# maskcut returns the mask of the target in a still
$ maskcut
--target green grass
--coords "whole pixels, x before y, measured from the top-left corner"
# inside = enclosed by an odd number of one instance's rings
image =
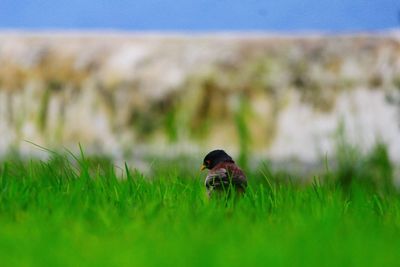
[[[361,158],[350,156],[347,160],[339,161],[336,168],[328,169],[308,183],[297,183],[289,174],[271,171],[266,164],[252,171],[248,171],[250,183],[247,193],[241,199],[211,200],[206,199],[203,183],[204,174],[182,167],[180,162],[153,165],[154,174],[145,176],[134,170],[126,168],[114,168],[108,161],[94,160],[81,157],[73,160],[58,155],[47,161],[7,159],[0,166],[0,252],[1,266],[398,266],[400,246],[400,199],[396,189],[386,184],[393,176],[385,147],[378,147],[371,154]]]

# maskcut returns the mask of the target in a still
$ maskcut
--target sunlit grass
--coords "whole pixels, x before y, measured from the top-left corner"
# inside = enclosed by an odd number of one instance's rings
[[[248,173],[250,183],[247,193],[241,199],[217,200],[207,200],[202,177],[198,171],[185,168],[180,161],[154,165],[153,174],[144,175],[126,166],[116,168],[109,161],[86,158],[82,155],[74,158],[56,155],[46,162],[33,160],[27,162],[16,159],[5,160],[0,167],[0,250],[1,266],[124,266],[354,266],[397,266],[400,247],[400,198],[394,187],[387,184],[392,178],[392,167],[386,156],[385,147],[378,146],[370,155],[344,160],[338,166],[312,178],[309,183],[298,183],[287,174],[274,172],[265,164]]]

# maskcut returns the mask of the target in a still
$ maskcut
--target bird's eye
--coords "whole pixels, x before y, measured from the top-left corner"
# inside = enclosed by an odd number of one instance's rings
[[[205,161],[207,166],[211,165],[210,164],[210,160],[207,160]]]

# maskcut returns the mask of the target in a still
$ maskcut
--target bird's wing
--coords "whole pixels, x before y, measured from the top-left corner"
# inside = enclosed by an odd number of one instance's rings
[[[245,175],[242,170],[235,165],[231,167],[233,168],[228,168],[228,173],[233,185],[243,187],[241,188],[245,188],[247,185],[247,179]]]

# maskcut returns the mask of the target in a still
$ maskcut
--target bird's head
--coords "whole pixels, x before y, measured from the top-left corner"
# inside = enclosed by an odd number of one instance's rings
[[[207,169],[211,169],[221,162],[230,162],[234,163],[233,159],[223,150],[213,150],[206,155],[203,161],[203,165],[201,166],[201,170]]]

